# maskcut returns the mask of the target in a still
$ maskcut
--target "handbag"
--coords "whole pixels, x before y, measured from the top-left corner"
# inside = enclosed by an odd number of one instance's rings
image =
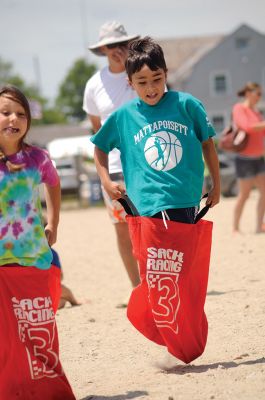
[[[221,132],[218,144],[219,149],[222,150],[232,152],[240,152],[244,150],[248,142],[249,137],[247,133],[244,131],[233,127],[233,125],[231,124]]]
[[[189,224],[172,221],[165,221],[161,219],[148,217],[127,215],[127,219],[134,255],[138,261],[141,283],[132,292],[127,309],[127,317],[136,329],[150,340],[160,345],[165,346],[172,355],[186,363],[189,363],[201,355],[205,349],[208,332],[208,325],[204,307],[207,289],[212,235],[212,222],[200,219],[210,207],[206,206],[201,211],[194,224]]]

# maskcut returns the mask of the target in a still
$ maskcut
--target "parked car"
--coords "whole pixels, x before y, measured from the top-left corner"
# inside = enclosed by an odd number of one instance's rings
[[[232,197],[237,195],[238,191],[237,181],[235,173],[235,169],[233,155],[228,153],[218,153],[219,163],[220,172],[221,190],[221,194],[225,197]],[[207,192],[211,187],[211,180],[210,176],[205,176],[205,186]]]
[[[69,156],[70,157],[66,157],[58,158],[53,160],[55,164],[58,174],[60,178],[61,188],[62,194],[73,193],[77,193],[80,185],[79,174],[76,163],[75,157]]]

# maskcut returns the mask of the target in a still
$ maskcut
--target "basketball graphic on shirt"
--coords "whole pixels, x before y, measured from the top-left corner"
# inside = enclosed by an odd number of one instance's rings
[[[175,167],[180,161],[182,157],[183,150],[180,142],[174,134],[166,131],[161,131],[154,134],[147,139],[144,149],[145,156],[146,160],[151,167],[156,170],[161,171],[167,171]]]

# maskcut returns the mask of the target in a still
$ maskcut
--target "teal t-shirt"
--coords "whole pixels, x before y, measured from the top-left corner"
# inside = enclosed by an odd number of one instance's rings
[[[125,180],[127,194],[133,202],[141,215],[150,216],[160,211],[171,208],[179,208],[192,207],[199,204],[202,191],[204,166],[202,151],[202,142],[215,135],[214,130],[208,119],[204,108],[201,102],[188,93],[170,91],[165,93],[159,102],[153,106],[148,105],[138,98],[127,103],[112,114],[97,133],[90,140],[105,153],[117,147],[121,153],[121,159]]]

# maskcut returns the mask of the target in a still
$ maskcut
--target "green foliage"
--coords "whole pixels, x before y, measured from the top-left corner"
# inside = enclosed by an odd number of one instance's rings
[[[13,72],[13,67],[11,63],[4,61],[0,56],[0,86],[7,84],[11,84],[19,88],[31,102],[33,100],[38,102],[41,106],[42,112],[42,119],[32,119],[32,125],[54,124],[58,123],[62,123],[66,122],[66,116],[59,110],[55,107],[51,108],[48,107],[48,100],[41,95],[38,88],[36,86],[27,84],[23,79],[23,78]]]
[[[27,85],[23,79],[23,78],[13,72],[13,68],[12,63],[4,61],[0,56],[0,85],[10,84],[15,86],[19,88],[26,96],[28,98],[32,98],[38,100],[42,99],[37,88],[33,85]]]
[[[9,62],[4,61],[0,56],[0,82],[1,86],[7,82],[8,82],[12,74],[12,64]]]
[[[67,117],[61,111],[54,107],[50,108],[46,107],[42,109],[42,118],[40,119],[33,119],[32,121],[32,125],[34,126],[39,125],[58,124],[62,124],[67,123]]]
[[[85,115],[84,111],[82,110],[83,98],[84,91],[87,80],[94,74],[97,68],[94,64],[90,64],[84,59],[77,59],[69,71],[64,80],[61,84],[59,88],[59,92],[58,96],[56,100],[56,106],[60,109],[62,113],[67,115],[67,116],[77,120],[81,120],[84,119]]]
[[[0,56],[0,86],[7,84],[11,84],[19,88],[26,96],[31,101],[36,101],[41,105],[42,113],[42,119],[33,119],[32,123],[33,125],[54,124],[59,124],[66,123],[70,119],[81,120],[86,116],[82,109],[84,91],[87,80],[96,72],[96,65],[87,63],[85,59],[77,59],[74,64],[66,76],[59,89],[59,93],[54,106],[49,106],[48,100],[41,95],[39,89],[34,85],[27,84],[22,77],[13,72],[13,66],[10,62],[4,61]]]

